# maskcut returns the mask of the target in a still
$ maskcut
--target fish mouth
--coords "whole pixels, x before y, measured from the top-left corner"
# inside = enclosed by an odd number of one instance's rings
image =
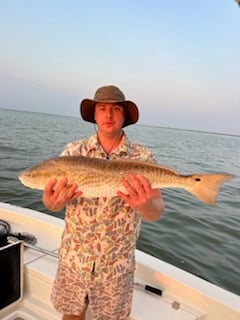
[[[21,182],[22,182],[22,181],[24,177],[24,171],[23,171],[19,173],[18,177]]]
[[[18,175],[18,179],[22,182],[21,183],[25,185],[26,181],[26,174],[23,172],[22,172]]]
[[[20,173],[18,176],[18,178],[21,182],[22,183],[25,185],[27,184],[25,183],[29,183],[28,182],[30,175],[28,171],[29,170],[25,170],[21,172]]]

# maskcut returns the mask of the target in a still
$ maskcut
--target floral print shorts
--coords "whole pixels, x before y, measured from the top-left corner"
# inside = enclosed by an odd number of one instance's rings
[[[59,264],[57,273],[52,290],[51,299],[54,306],[58,311],[66,315],[80,315],[88,309],[89,307],[92,320],[126,320],[130,314],[132,301],[134,272],[127,272],[120,276],[101,283],[93,281],[86,281],[81,278],[80,275],[64,265]]]

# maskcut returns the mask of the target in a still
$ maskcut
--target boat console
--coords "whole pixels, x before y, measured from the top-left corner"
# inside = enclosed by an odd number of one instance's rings
[[[0,310],[5,308],[20,300],[21,300],[23,292],[23,245],[22,241],[10,242],[6,240],[1,239],[0,246]]]

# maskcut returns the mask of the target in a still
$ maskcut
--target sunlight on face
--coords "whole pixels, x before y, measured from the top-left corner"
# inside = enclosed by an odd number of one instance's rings
[[[95,120],[98,126],[98,128],[104,128],[110,130],[116,131],[117,130],[121,130],[124,123],[125,117],[125,110],[123,106],[118,104],[110,103],[97,103],[95,107]]]

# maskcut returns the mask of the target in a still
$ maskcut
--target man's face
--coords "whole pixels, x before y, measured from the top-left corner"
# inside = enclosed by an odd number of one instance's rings
[[[125,118],[125,110],[123,106],[117,104],[109,103],[97,103],[95,107],[95,112],[94,117],[99,129],[110,133],[112,132],[121,131]]]

